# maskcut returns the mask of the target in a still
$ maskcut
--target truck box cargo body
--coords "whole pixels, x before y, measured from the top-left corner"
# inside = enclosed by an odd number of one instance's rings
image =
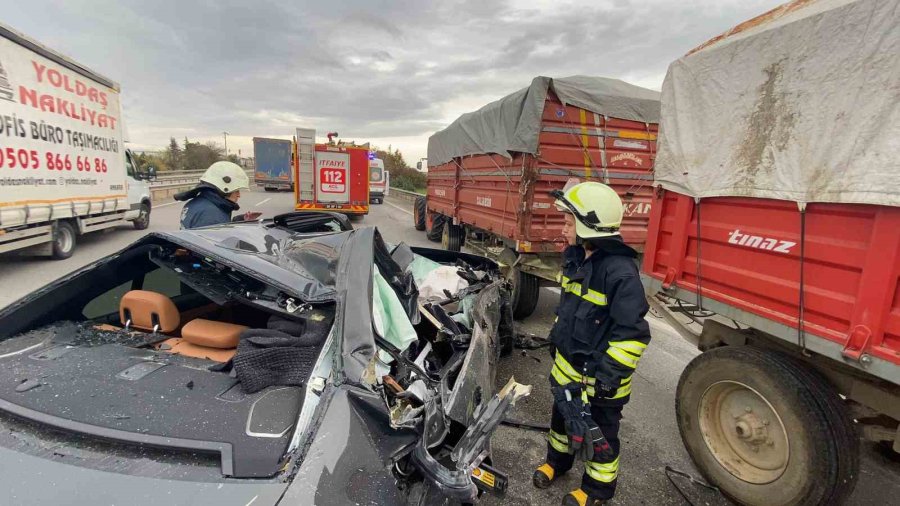
[[[369,148],[334,144],[315,144],[315,129],[298,129],[297,141],[295,145],[295,192],[296,210],[320,210],[335,211],[354,216],[362,216],[369,213]]]
[[[604,182],[614,188],[621,197],[626,210],[621,232],[625,241],[640,251],[644,244],[652,194],[652,177],[657,125],[610,118],[571,105],[565,106],[550,93],[543,111],[539,141],[539,154],[518,153],[510,160],[500,155],[472,155],[434,167],[429,167],[427,194],[429,211],[452,217],[467,225],[496,234],[508,240],[518,253],[559,252],[565,247],[562,237],[564,217],[552,204],[550,190],[562,188],[570,177]]]
[[[900,64],[900,13],[894,0],[795,0],[744,23],[702,45],[670,65],[662,89],[662,110],[651,217],[641,270],[651,305],[702,352],[682,372],[676,393],[676,416],[684,446],[703,475],[736,503],[751,505],[845,504],[860,474],[860,437],[900,452],[900,104],[896,93]]]
[[[650,232],[644,255],[643,271],[650,279],[651,292],[678,294],[686,301],[696,302],[698,293],[704,299],[703,308],[712,309],[715,300],[716,311],[794,343],[805,340],[805,347],[840,360],[858,361],[863,353],[873,358],[866,371],[896,383],[900,381],[897,367],[900,363],[900,207],[820,203],[807,204],[804,219],[795,202],[766,199],[727,197],[701,199],[697,205],[691,197],[661,189],[652,206]]]
[[[292,162],[292,142],[288,140],[253,137],[254,147],[255,170],[254,181],[257,186],[263,188],[267,191],[276,190],[294,190]]]
[[[554,207],[550,191],[563,188],[570,178],[608,183],[620,196],[626,209],[621,229],[624,241],[640,251],[643,247],[649,215],[659,113],[658,93],[614,79],[582,76],[557,79],[535,77],[531,86],[465,115],[429,139],[427,197],[415,206],[416,226],[434,240],[441,239],[446,249],[458,249],[464,244],[489,257],[514,263],[513,313],[516,318],[528,317],[536,305],[540,282],[556,283],[564,240],[562,236],[565,215]]]
[[[7,27],[0,25],[0,117],[3,125],[0,137],[0,253],[35,246],[29,252],[65,258],[72,254],[77,235],[133,222],[138,229],[149,225],[151,202],[148,180],[151,174],[139,172],[125,148],[118,85]]]

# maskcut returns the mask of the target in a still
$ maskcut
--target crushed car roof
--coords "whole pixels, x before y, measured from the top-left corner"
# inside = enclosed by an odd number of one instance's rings
[[[340,257],[342,248],[353,232],[349,231],[311,234],[293,232],[282,228],[255,224],[227,224],[220,226],[189,230],[151,233],[139,243],[154,243],[161,239],[177,244],[195,252],[210,256],[236,270],[244,272],[309,302],[321,302],[335,299],[335,273]]]

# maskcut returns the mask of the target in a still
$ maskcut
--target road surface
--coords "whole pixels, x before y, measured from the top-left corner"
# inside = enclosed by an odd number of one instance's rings
[[[665,466],[699,476],[682,446],[674,418],[674,392],[681,370],[698,353],[662,321],[649,317],[654,340],[642,358],[634,380],[634,394],[624,413],[621,432],[622,450],[620,465],[619,492],[613,504],[630,505],[688,505],[665,476]],[[558,505],[562,495],[579,485],[580,473],[572,471],[549,490],[539,491],[530,486],[532,470],[541,463],[545,452],[545,434],[534,431],[502,426],[492,441],[495,465],[510,474],[510,487],[504,499],[488,498],[482,504],[497,505]],[[0,307],[57,278],[63,276],[129,244],[148,232],[123,227],[109,232],[83,236],[72,258],[62,261],[28,258],[0,257]],[[518,382],[535,385],[534,393],[517,406],[512,416],[521,420],[538,423],[548,423],[551,399],[546,378],[552,362],[545,348],[536,352],[516,350],[512,358],[501,363],[499,378],[503,384],[512,374]],[[900,497],[900,461],[864,442],[861,477],[849,504],[863,506],[887,504],[889,497]],[[413,228],[409,202],[388,198],[384,204],[372,206],[370,215],[353,226],[378,226],[386,240],[418,246],[436,247]],[[245,192],[241,200],[242,210],[260,211],[268,216],[291,211],[293,194],[284,193]],[[520,330],[544,337],[551,327],[556,293],[545,287],[536,313],[521,324]],[[177,228],[181,207],[179,203],[157,207],[153,212],[149,232]],[[694,504],[730,504],[714,492],[710,492],[676,476],[675,481]]]

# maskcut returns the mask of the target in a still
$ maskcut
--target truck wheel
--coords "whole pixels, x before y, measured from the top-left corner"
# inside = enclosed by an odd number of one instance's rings
[[[138,230],[144,230],[148,228],[150,223],[150,216],[151,210],[149,205],[145,203],[141,203],[140,212],[138,217],[132,222],[135,229]]]
[[[512,301],[513,307],[513,317],[517,320],[522,320],[532,315],[536,308],[539,297],[540,289],[540,280],[535,276],[516,269],[513,279]]]
[[[414,224],[415,229],[421,231],[425,230],[425,222],[426,202],[425,197],[417,197],[414,202],[413,210]]]
[[[449,251],[460,252],[462,245],[462,237],[464,233],[463,227],[447,221],[444,224],[442,232],[442,238],[441,240],[443,248]]]
[[[854,485],[858,471],[858,458],[840,454],[851,451],[858,455],[858,443],[852,424],[835,391],[812,371],[783,354],[747,347],[729,347],[715,348],[693,359],[682,373],[676,392],[676,416],[682,439],[693,461],[708,480],[719,487],[725,495],[739,503],[749,505],[806,505],[833,504],[832,499],[848,496]]]
[[[427,238],[431,241],[436,242],[441,241],[445,219],[443,215],[426,211],[425,229]]]
[[[76,244],[76,234],[75,229],[71,223],[64,221],[57,222],[52,245],[52,258],[59,260],[70,258],[74,251]]]

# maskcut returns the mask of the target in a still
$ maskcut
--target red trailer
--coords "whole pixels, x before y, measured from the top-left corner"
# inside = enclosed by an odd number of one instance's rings
[[[339,212],[346,214],[352,218],[360,218],[369,213],[369,146],[357,146],[331,141],[326,144],[315,144],[315,130],[298,128],[296,140],[294,144],[293,165],[294,172],[296,210],[315,210]]]
[[[626,242],[641,251],[645,240],[652,193],[651,182],[655,155],[659,105],[658,93],[613,79],[579,76],[561,79],[535,78],[531,86],[464,116],[429,139],[427,198],[416,202],[415,223],[433,240],[442,240],[444,248],[458,251],[464,243],[479,252],[514,266],[514,317],[525,318],[535,309],[541,279],[555,284],[559,268],[559,254],[565,245],[561,236],[564,215],[553,207],[549,191],[562,188],[569,178],[602,181],[617,190],[627,208],[621,234]]]
[[[736,27],[671,64],[663,87],[661,132],[649,231],[642,269],[652,304],[704,352],[685,368],[676,391],[676,415],[684,444],[702,473],[732,499],[749,505],[840,504],[851,494],[859,471],[859,435],[900,451],[900,180],[900,107],[896,99],[896,77],[900,71],[900,16],[895,2],[803,0],[790,3]]]

